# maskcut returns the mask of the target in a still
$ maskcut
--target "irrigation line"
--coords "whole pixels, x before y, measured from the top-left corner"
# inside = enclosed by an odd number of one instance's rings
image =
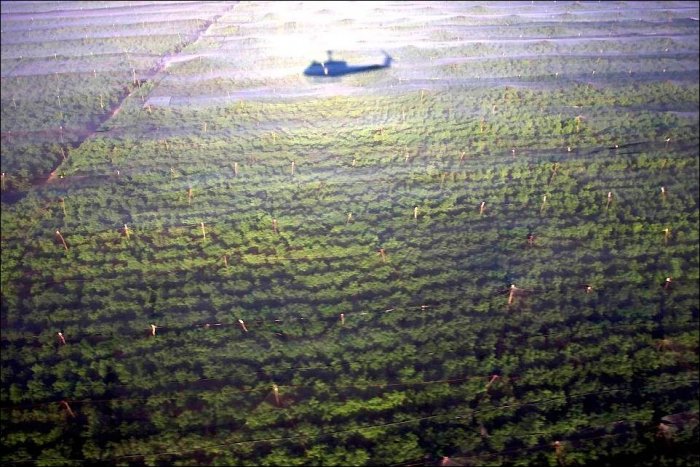
[[[414,162],[407,164],[400,161],[398,155],[396,161],[388,161],[383,165],[360,167],[354,169],[345,164],[341,164],[333,166],[323,166],[317,171],[306,171],[313,163],[303,164],[294,179],[290,178],[286,180],[286,172],[287,166],[243,165],[239,167],[242,172],[247,168],[277,169],[278,173],[269,174],[265,172],[258,171],[254,172],[246,171],[237,177],[222,177],[220,172],[196,172],[179,175],[178,178],[190,178],[231,182],[240,179],[239,184],[250,186],[270,186],[269,176],[285,177],[281,181],[314,182],[325,180],[322,176],[330,172],[334,176],[338,170],[347,169],[349,174],[355,172],[353,178],[358,178],[358,173],[363,169],[387,169],[392,167],[402,169],[409,169],[402,174],[407,176],[425,175],[426,166],[417,166]],[[517,156],[513,160],[505,147],[501,162],[508,163],[504,168],[510,168],[510,164],[517,164],[525,161],[540,164],[555,163],[585,162],[590,163],[590,159],[585,157],[600,152],[618,151],[614,148],[606,147],[591,150],[588,154],[582,154],[578,157],[565,157],[561,160],[552,161],[548,160],[533,161],[529,159],[524,159],[524,151],[533,152],[531,156],[544,158],[553,156],[558,154],[548,154],[540,156],[543,151],[535,149],[529,150],[519,149]],[[435,170],[442,170],[451,169],[453,173],[467,172],[471,170],[482,169],[493,169],[493,161],[480,162],[481,157],[470,157],[465,163],[461,164],[453,157],[445,156],[441,166]],[[76,174],[63,179],[60,183],[68,183],[72,177],[79,182],[86,180],[95,183],[107,179],[115,180],[119,178],[114,172],[99,174]],[[149,171],[134,172],[120,171],[122,177],[143,176],[152,179],[155,172]],[[414,183],[421,182],[439,184],[440,180],[407,179]],[[268,177],[268,180],[261,180],[251,181],[248,174],[263,179]],[[412,160],[421,157],[421,162],[429,163],[430,161],[420,156],[414,156]],[[170,175],[164,170],[162,174],[162,179],[169,179]],[[530,173],[543,167],[530,167]],[[172,191],[160,190],[159,193],[172,193]],[[398,183],[404,179],[390,178]],[[131,179],[131,183],[139,183],[138,179]],[[353,183],[368,183],[365,181],[356,181]],[[227,165],[221,169],[231,170]],[[50,185],[60,189],[61,185]],[[563,152],[561,156],[565,156],[569,153]],[[558,151],[558,147],[550,150]],[[181,182],[190,181],[186,179]]]
[[[649,419],[631,419],[627,418],[606,424],[587,427],[568,436],[560,437],[557,441],[571,443],[571,444],[599,439],[610,438],[614,438],[620,436],[629,436],[632,432],[631,430],[618,433],[608,433],[601,435],[588,436],[582,437],[580,433],[590,431],[596,431],[611,426],[618,426],[623,423],[636,422],[649,423]],[[476,454],[472,453],[464,454],[455,454],[450,457],[459,465],[460,460],[467,459],[476,459],[483,460],[483,458],[502,457],[500,456],[508,457],[516,453],[547,449],[552,450],[553,446],[552,443],[541,444],[541,443],[536,445],[527,447],[507,449],[497,452],[487,452]],[[553,437],[553,435],[545,432],[535,432],[533,433],[516,433],[514,437],[526,438],[535,436],[540,437]],[[415,460],[391,465],[396,467],[425,466],[426,464],[425,460]]]
[[[563,399],[574,399],[591,395],[608,394],[618,392],[632,392],[642,388],[636,387],[631,389],[623,389],[623,388],[589,392],[511,404],[507,404],[480,410],[455,411],[450,414],[440,414],[414,418],[402,421],[371,425],[330,432],[311,434],[303,434],[286,437],[276,437],[238,441],[232,440],[228,442],[207,445],[185,450],[151,453],[133,454],[100,459],[100,461],[115,461],[119,459],[125,459],[143,457],[175,456],[214,448],[247,444],[268,443],[283,441],[291,441],[299,439],[308,440],[329,436],[336,436],[344,434],[360,432],[371,429],[391,427],[415,423],[427,420],[433,420],[441,418],[460,420],[469,415],[473,417],[478,414],[517,408],[525,406],[537,406]],[[696,379],[690,380],[685,379],[660,382],[648,384],[643,387],[654,387],[676,383],[698,383],[700,380]],[[36,461],[38,459],[23,459],[25,460],[8,461],[15,463]],[[79,461],[85,460],[75,459]]]
[[[461,459],[480,459],[484,457],[496,457],[516,453],[548,448],[552,448],[552,444],[542,444],[525,448],[509,449],[495,453],[490,452],[481,454],[461,455],[456,455],[452,456],[457,463]],[[630,434],[630,432],[625,432],[594,436],[582,438],[577,436],[578,432],[567,437],[558,437],[561,442],[589,441],[595,439],[612,438]],[[9,460],[3,462],[15,464],[41,461],[53,461],[62,462],[69,461],[82,463],[87,462],[93,463],[97,461],[96,459],[52,458],[44,458],[40,459],[31,459]],[[626,419],[604,425],[600,425],[593,427],[586,427],[584,431],[599,429],[625,421],[630,422],[648,422],[648,420],[638,419]],[[422,467],[426,465],[425,459],[390,465],[404,467]],[[156,455],[154,456],[184,454],[206,449],[207,447],[182,451],[157,453],[142,456]],[[318,438],[324,436],[323,434],[309,438],[301,434],[299,437],[281,438],[276,438],[272,440],[290,440],[301,438],[305,440]],[[127,455],[125,456],[99,459],[100,462],[111,461],[126,457],[142,457],[138,455]],[[247,442],[240,442],[230,444],[234,445],[244,444]],[[260,440],[256,442],[270,442],[267,440]],[[539,436],[548,435],[543,432]],[[522,434],[523,438],[529,434]],[[335,432],[332,434],[340,434],[340,432]],[[362,431],[361,427],[356,431]],[[532,436],[538,435],[533,432]]]
[[[322,389],[336,391],[346,389],[365,389],[376,388],[381,389],[405,386],[413,386],[428,385],[442,383],[451,383],[462,382],[470,380],[481,380],[488,383],[488,377],[480,376],[466,376],[462,377],[437,380],[410,382],[378,383],[371,383],[351,385],[330,386]],[[146,398],[122,398],[100,399],[84,399],[80,400],[62,399],[71,404],[93,404],[104,403],[137,402],[147,401],[156,399],[167,400],[172,400],[181,397],[193,397],[193,394],[179,394],[175,396],[153,396]],[[61,401],[59,400],[12,406],[2,406],[0,409],[4,410],[27,409],[52,405]],[[226,393],[234,394],[255,392],[262,391],[269,393],[271,390],[271,384],[266,384],[255,388],[230,390]],[[275,385],[280,389],[316,389],[316,386],[304,385],[280,385]],[[508,379],[515,379],[519,378],[518,376],[502,377]]]
[[[425,385],[439,383],[450,383],[478,379],[484,380],[488,377],[481,376],[466,376],[436,380],[408,382],[382,382],[339,386],[334,386],[333,389],[361,388],[365,389],[372,388],[386,388],[398,386]],[[328,364],[300,367],[288,366],[284,367],[277,366],[273,368],[262,368],[256,371],[263,374],[272,374],[288,370],[317,370],[334,367],[341,367],[352,362],[343,361]],[[158,399],[159,395],[147,399],[132,399],[126,398],[71,400],[67,402],[79,404],[89,404],[101,402],[138,401]],[[229,379],[209,378],[203,378],[189,381],[177,380],[165,381],[166,384],[194,385],[203,382],[214,382],[226,384]],[[2,410],[38,407],[60,402],[55,400],[11,407],[0,407]],[[231,393],[242,393],[271,390],[269,385],[265,385],[255,388],[237,389]],[[129,384],[96,383],[80,384],[87,387],[101,385],[107,387],[113,386],[124,387],[133,386]],[[315,386],[293,385],[276,385],[280,388],[315,388]],[[166,400],[170,400],[182,397],[192,397],[192,394],[181,394],[177,396],[159,396]],[[519,375],[510,375],[506,376],[498,375],[500,378],[514,381],[522,377]],[[135,388],[139,390],[151,390],[154,388]],[[605,328],[610,329],[620,327],[612,325]],[[453,351],[457,349],[451,348],[446,351]],[[420,353],[417,348],[414,354]],[[647,324],[645,323],[633,323],[637,324]],[[623,326],[630,326],[629,323]]]
[[[347,385],[338,385],[321,388],[323,390],[332,390],[336,392],[349,389],[359,389],[363,390],[375,388],[385,390],[390,388],[412,386],[421,386],[446,383],[448,384],[480,380],[488,384],[489,376],[478,375],[480,376],[466,376],[455,378],[449,378],[436,380],[409,382],[384,382]],[[99,399],[84,399],[80,400],[62,399],[72,404],[91,404],[133,402],[142,402],[152,400],[168,401],[180,398],[198,397],[203,398],[211,394],[181,394],[170,396],[153,396],[145,398],[121,398]],[[53,405],[61,401],[56,400],[22,405],[0,407],[3,410],[31,409]],[[255,388],[228,390],[226,394],[240,394],[256,392],[270,393],[271,389],[270,383]],[[313,385],[275,385],[280,389],[298,390],[303,389],[318,389]],[[498,375],[500,381],[506,380],[513,383],[523,377],[519,375],[512,375],[504,376]],[[487,388],[476,394],[486,393]],[[693,373],[694,369],[687,373]]]
[[[164,224],[157,219],[141,222],[137,220],[135,225],[142,224],[150,224],[161,229],[194,226],[204,219],[209,219],[236,212],[240,214],[240,207],[231,207],[221,210],[208,209],[204,211],[184,212],[173,211],[170,216],[196,218],[196,221]],[[492,211],[494,207],[509,207],[516,206],[521,209],[531,204],[536,207],[537,203],[531,200],[524,202],[512,203],[493,201],[491,194],[484,197],[478,197],[474,193],[474,206],[463,205],[451,208],[468,210],[472,207],[476,216],[479,210],[479,201],[485,201],[487,210]],[[331,182],[315,180],[307,182],[310,184],[319,183],[318,189],[328,189],[340,184],[361,184],[367,187],[368,181],[364,180],[348,180]],[[104,228],[100,230],[75,228],[72,233],[91,234],[97,234],[120,230],[123,224],[115,224],[110,228]],[[265,217],[275,215],[260,209],[255,215],[248,215],[247,219],[259,222]],[[136,219],[140,217],[152,217],[157,213],[151,210],[127,215],[132,219]],[[437,175],[434,180],[409,180],[395,183],[428,183],[437,185],[441,183]],[[318,220],[340,217],[345,213],[339,211],[313,217]],[[197,190],[200,197],[203,193],[212,192],[218,193],[227,188],[211,187]],[[455,182],[450,182],[446,189],[441,190],[445,198],[454,193],[453,186]],[[619,198],[619,186],[613,189],[600,187],[602,201],[606,191],[616,191],[616,198]],[[427,214],[444,213],[444,209],[435,211],[435,208],[427,207]],[[57,206],[58,200],[50,200],[46,202],[49,209]],[[231,225],[231,221],[213,222],[211,225]],[[391,182],[391,179],[381,179],[376,181],[381,185],[387,182]],[[274,199],[265,201],[270,204],[269,209],[273,209]],[[172,195],[180,192],[167,191],[162,193],[166,195]],[[468,184],[460,184],[460,188],[468,188]],[[550,188],[546,187],[541,191],[549,193]],[[181,198],[185,198],[185,190],[183,189]],[[601,200],[601,212],[605,213],[602,207],[604,204]],[[638,185],[628,187],[639,189]],[[309,218],[309,214],[304,214],[305,218]],[[431,202],[439,203],[439,199]],[[255,188],[248,188],[252,192]],[[620,200],[616,199],[618,205]],[[653,187],[655,192],[657,187]],[[173,205],[173,209],[178,207]],[[503,187],[507,186],[504,182]]]
[[[635,146],[643,146],[647,152],[652,148],[664,150],[665,155],[669,155],[669,147],[677,146],[691,148],[696,139],[673,140],[668,146],[665,142],[655,141],[642,141],[615,146],[588,146],[584,148],[576,148],[575,153],[558,146],[546,147],[522,146],[514,148],[518,151],[515,157],[511,157],[511,148],[505,146],[496,152],[490,151],[488,157],[500,157],[501,161],[514,163],[526,161],[531,162],[554,156],[563,156],[563,160],[551,161],[547,160],[543,162],[590,162],[589,156],[600,153],[623,150],[628,147]],[[480,160],[483,156],[477,155],[466,158],[464,163],[460,163],[456,153],[451,156],[443,155],[440,162],[453,166],[461,170],[472,170],[476,168],[492,168],[492,161],[484,162]],[[77,173],[73,176],[80,180],[86,179],[98,181],[108,178],[115,178],[114,172],[99,174],[100,173],[85,174]],[[398,152],[393,159],[389,159],[384,166],[415,167],[415,164],[401,163],[401,148],[394,148],[393,152]],[[204,143],[186,144],[185,150],[194,147],[206,150],[208,145],[214,150],[221,151],[225,149],[218,146],[215,141],[208,144]],[[220,176],[220,172],[194,172],[180,177]],[[241,169],[248,167],[277,168],[285,171],[286,165],[273,166],[261,164],[254,164],[247,166],[242,164]],[[153,171],[141,171],[137,172],[124,170],[124,176],[131,174],[153,176]],[[426,163],[430,161],[424,157],[426,151],[421,150],[419,155],[414,154],[409,158],[413,161],[420,157]],[[331,170],[346,168],[351,169],[345,163],[327,168]],[[45,181],[45,177],[37,177],[30,179],[24,179],[36,183]],[[568,135],[564,135],[560,138],[550,138],[549,141],[559,142]],[[183,148],[173,148],[165,150],[170,156],[176,149],[183,150]],[[265,130],[260,133],[261,138],[269,134],[269,130]],[[311,162],[303,165],[301,169],[315,165]],[[625,154],[628,155],[641,155],[642,151]],[[163,170],[163,176],[169,179],[169,174]],[[547,141],[547,138],[538,138],[538,142]],[[234,176],[220,179],[224,180],[232,180]],[[231,168],[225,165],[226,171]],[[154,139],[156,143],[161,139]],[[470,140],[470,144],[477,144]],[[420,169],[414,169],[414,173]]]
[[[162,233],[170,229],[197,228],[201,225],[201,221],[184,222],[176,223],[174,222],[164,225],[158,221],[151,221],[152,226],[147,229],[143,227],[137,227],[132,223],[129,230],[138,238],[138,234],[150,236],[158,232]],[[332,259],[349,259],[336,256],[315,256],[307,255],[295,257],[284,257],[267,255],[259,263],[265,263],[281,261]],[[340,226],[344,223],[337,220],[340,219],[344,213],[335,212],[319,216],[320,215],[313,216],[312,220],[322,227],[326,227],[334,225]],[[113,229],[100,230],[76,229],[65,235],[70,241],[70,235],[85,235],[89,234],[97,236],[102,236],[110,232],[115,235],[119,235],[125,238],[123,234],[123,227],[114,227]],[[309,227],[309,216],[304,215],[305,219],[304,223],[296,222],[283,228],[282,231],[297,232]],[[201,214],[185,214],[189,217],[196,217],[200,219],[211,217],[218,217],[239,210],[236,208],[226,210],[217,212],[211,211],[206,212],[206,217]],[[223,230],[234,227],[236,224],[231,221],[205,222],[208,227]],[[253,254],[248,254],[240,252],[241,246],[228,251],[229,255],[234,256],[238,255],[244,258],[258,258],[263,255]],[[259,224],[263,222],[263,218],[269,215],[263,211],[259,211],[259,215],[252,215],[247,218],[247,221]],[[84,282],[96,280],[111,280],[109,279],[93,276],[88,279],[65,279],[58,281],[47,281],[42,283],[48,284],[73,280]],[[421,223],[420,219],[412,223],[407,220],[393,218],[392,220],[400,222],[402,227],[409,226],[420,226],[427,224]],[[19,237],[9,240],[5,238],[7,244],[18,243],[26,244],[26,236],[21,239]],[[522,208],[524,203],[497,203],[496,206],[501,207],[505,207],[515,206]],[[448,210],[444,210],[435,211],[428,208],[427,213],[428,215],[437,213],[442,214],[448,213]],[[460,207],[449,208],[453,211],[470,211],[469,207]],[[27,282],[22,278],[10,278],[6,282]],[[52,207],[51,203],[47,203],[40,212],[46,212]],[[478,216],[478,202],[473,205],[474,216]],[[37,229],[36,225],[40,222],[47,222],[42,219],[38,219],[30,229]],[[220,258],[211,259],[211,265],[215,265],[219,263]],[[185,232],[181,233],[186,237],[196,235],[192,232]],[[489,211],[493,210],[494,203],[488,203],[487,207]],[[601,216],[605,216],[606,212],[602,209],[604,205],[601,202]],[[175,272],[179,272],[192,271],[190,269],[175,270]],[[560,241],[572,241],[577,240],[567,238]],[[329,245],[328,248],[340,248],[337,246],[333,245]],[[338,222],[332,225],[328,219]],[[162,275],[162,272],[153,272],[152,274]],[[376,217],[377,213],[370,213],[370,216]],[[355,220],[354,223],[362,223],[362,220]],[[199,269],[208,266],[204,264],[198,267]],[[485,218],[487,220],[491,217],[488,213]],[[192,241],[199,244],[201,240]],[[658,223],[658,219],[650,219]],[[359,252],[352,256],[359,256]],[[37,281],[32,283],[36,284],[41,283]],[[124,279],[119,277],[113,279]],[[47,233],[46,238],[50,238]],[[259,232],[267,231],[264,229]]]
[[[340,319],[341,314],[347,317],[385,314],[390,313],[394,314],[410,312],[411,310],[424,311],[436,308],[449,307],[453,305],[433,303],[415,306],[395,307],[371,310],[341,312],[332,316],[326,316],[273,318],[251,318],[242,320],[247,323],[274,325],[296,321],[304,321],[315,322],[319,321],[336,322]],[[223,323],[217,322],[213,323],[195,323],[183,326],[177,326],[157,325],[157,329],[168,332],[180,332],[195,329],[205,329],[229,327],[240,327],[240,322]],[[110,334],[82,332],[68,336],[68,342],[74,339],[81,339],[91,337],[108,337],[112,338],[119,337],[121,341],[125,333],[118,331]],[[7,333],[2,337],[2,342],[14,342],[25,339],[46,339],[50,335],[44,334],[20,335],[13,335],[22,331],[8,330],[13,334],[12,338],[7,338]],[[517,292],[530,294],[537,293],[538,289],[527,289],[517,288]],[[505,297],[510,289],[506,288],[492,289]],[[539,335],[553,337],[556,333],[538,333],[530,336]],[[649,323],[640,322],[621,325],[628,325],[646,324],[653,326]],[[560,331],[564,333],[577,333],[574,331]],[[432,315],[421,315],[428,319]],[[144,326],[144,333],[148,330],[148,326]],[[565,290],[564,295],[569,294]],[[131,335],[137,335],[134,331]],[[55,335],[51,332],[51,336]]]
[[[137,222],[126,221],[134,235],[144,234],[149,235],[156,232],[163,233],[170,229],[191,228],[198,227],[203,220],[207,226],[225,229],[233,228],[245,222],[260,224],[275,217],[280,220],[298,217],[304,218],[292,224],[282,225],[282,233],[286,230],[294,232],[309,227],[311,221],[323,227],[343,227],[347,211],[337,210],[323,214],[311,214],[303,212],[276,215],[264,210],[258,210],[254,213],[235,220],[213,220],[229,214],[240,213],[240,206],[233,206],[220,210],[208,210],[196,212],[177,212],[177,206],[172,206],[171,222],[164,223],[163,218],[143,221],[138,221],[139,217],[152,217],[154,211],[139,213],[132,213],[127,216]],[[523,208],[532,210],[533,217],[537,215],[537,205],[540,201],[540,197],[534,197],[526,202],[513,203],[493,201],[488,198],[475,198],[474,204],[464,204],[447,208],[437,209],[429,207],[422,207],[421,215],[451,214],[464,212],[473,213],[473,217],[479,218],[480,201],[486,202],[484,219],[489,220],[495,208],[503,208],[518,207],[520,214]],[[99,229],[79,228],[68,228],[67,239],[71,235],[91,235],[98,236],[110,233],[122,235],[123,223],[115,223],[111,227]],[[4,237],[7,243],[27,244],[27,235],[21,237],[11,238]],[[601,217],[605,217],[605,189],[600,189],[600,201]],[[353,212],[353,224],[363,224],[362,216],[363,212]],[[47,202],[46,211],[58,208],[58,202]],[[393,217],[391,221],[404,221],[408,225],[409,214],[403,218]],[[375,218],[383,214],[379,212],[363,211],[368,215]],[[46,235],[38,234],[34,237],[44,237],[55,228],[43,229]],[[404,207],[407,213],[414,207],[406,203]],[[46,223],[51,221],[40,219],[36,222]],[[393,213],[397,209],[393,208],[384,213]],[[183,216],[194,220],[183,221]],[[615,204],[620,205],[619,194]],[[549,202],[556,201],[557,197],[552,197]],[[553,209],[549,203],[549,212]],[[417,225],[421,225],[420,218]]]
[[[279,373],[292,370],[296,371],[321,370],[336,367],[342,367],[345,362],[335,362],[333,363],[302,366],[286,365],[276,365],[271,368],[264,368],[256,369],[255,372],[263,374],[274,373]],[[591,330],[590,329],[586,332],[570,330],[554,332],[531,334],[527,336],[531,338],[541,336],[550,338],[562,335],[566,335],[579,337],[591,335],[599,332],[599,329]],[[211,381],[218,382],[225,382],[229,380],[218,378],[200,378],[195,380],[172,380],[164,381],[163,384],[195,385],[199,383]],[[134,382],[116,384],[112,383],[98,382],[86,383],[81,381],[80,386],[128,387],[133,386]],[[628,327],[643,326],[653,327],[655,324],[648,322],[630,323],[614,324],[606,326],[606,330]],[[447,352],[452,352],[459,349],[450,347],[444,350]],[[512,375],[504,378],[516,379],[520,377]],[[424,355],[434,355],[438,352],[429,352]],[[691,325],[695,330],[695,325],[691,323],[686,323]],[[474,378],[483,378],[483,376],[474,376]],[[238,327],[238,325],[233,324],[229,325]],[[445,325],[452,325],[449,322]]]
[[[139,224],[152,226],[146,228],[155,230],[156,228],[161,232],[165,229],[173,229],[198,226],[202,219],[221,218],[219,217],[239,211],[239,207],[231,207],[226,209],[216,211],[210,209],[202,212],[186,213],[183,216],[198,219],[188,222],[170,222],[166,224],[156,219],[149,221],[132,223],[132,230],[136,233],[145,231],[145,227],[137,227]],[[70,234],[79,234],[102,235],[111,232],[117,233],[123,228],[115,224],[112,228],[108,228],[100,230],[88,229],[73,229]],[[494,207],[499,208],[517,207],[521,209],[528,206],[529,202],[521,203],[515,203],[495,202],[491,201],[487,198],[482,199],[487,202],[486,206],[489,211],[493,211]],[[327,223],[329,219],[337,220],[336,217],[342,217],[342,213],[335,212],[312,216],[316,222]],[[249,215],[246,219],[250,222],[262,222],[264,217],[273,216],[267,212],[261,211],[254,215]],[[221,221],[219,222],[207,222],[207,224],[216,228],[227,227],[234,225],[233,221]],[[428,206],[426,214],[447,213],[445,209],[436,210]],[[147,217],[153,212],[144,212],[142,213],[129,214],[130,218]],[[465,206],[452,207],[451,210],[464,211],[469,211],[471,207],[464,205]],[[472,207],[476,217],[479,207],[478,201],[475,201]],[[52,201],[46,203],[45,211],[56,207]],[[297,224],[290,227],[292,230],[301,228],[304,224]],[[201,191],[217,191],[220,189],[212,187]],[[367,183],[356,181],[348,181],[347,183]],[[304,215],[307,226],[309,215]],[[445,197],[453,191],[449,190],[445,193]],[[13,241],[17,244],[21,240],[17,238]],[[182,216],[175,213],[175,217],[183,218]],[[46,221],[38,218],[37,223]],[[605,190],[601,189],[601,199]],[[376,216],[376,213],[369,213],[370,216]],[[605,214],[601,206],[601,215]],[[23,236],[22,243],[27,242]],[[614,191],[619,193],[619,189]],[[616,193],[616,198],[620,197]],[[618,199],[616,204],[620,204]],[[532,205],[536,206],[537,202]],[[320,186],[324,188],[328,186]],[[11,239],[8,243],[12,243]]]
[[[130,232],[138,239],[139,235],[145,235],[147,238],[155,234],[173,234],[167,230],[198,228],[203,220],[209,228],[219,229],[225,232],[246,222],[260,225],[256,232],[264,233],[268,230],[262,226],[267,218],[270,222],[274,216],[263,210],[236,221],[230,220],[210,221],[206,219],[215,219],[241,210],[236,207],[218,211],[207,211],[196,213],[172,214],[181,218],[186,216],[197,220],[163,223],[157,220],[132,223],[128,222]],[[304,219],[290,224],[281,224],[281,233],[289,232],[296,233],[316,227],[328,228],[335,227],[343,227],[346,223],[341,221],[348,213],[340,211],[336,211],[321,215],[296,214]],[[479,219],[479,202],[472,205],[455,206],[445,209],[424,208],[419,215],[445,215],[472,212],[476,223]],[[72,235],[91,236],[99,237],[110,233],[122,237],[127,240],[123,233],[123,224],[102,230],[86,229],[74,229],[64,230],[65,236],[69,242]],[[533,218],[538,217],[536,203],[540,200],[524,203],[496,203],[485,200],[487,213],[483,216],[485,221],[492,219],[494,209],[505,207],[516,207],[520,210],[531,209]],[[398,222],[401,226],[428,226],[420,218],[412,223],[408,213],[411,209],[406,206],[406,218],[392,217],[389,224],[394,228]],[[50,229],[40,229],[45,233],[33,235],[37,241],[50,238],[55,231],[54,227]],[[27,244],[26,236],[11,238],[4,237],[6,244]],[[603,190],[601,190],[600,219],[607,220],[605,208]],[[362,217],[356,211],[353,218],[353,224],[363,225]],[[184,237],[195,237],[199,235],[192,232],[181,232]],[[377,218],[380,214],[368,212],[369,217]],[[658,218],[647,218],[649,222],[659,222]],[[201,238],[191,241],[197,244],[201,243]],[[37,224],[41,222],[46,223],[46,219],[38,219]],[[45,208],[44,213],[53,206],[49,205]],[[619,196],[615,204],[620,203]],[[143,213],[131,216],[143,216]],[[431,219],[431,223],[438,222]],[[211,232],[216,236],[218,232]],[[103,241],[114,240],[108,238]],[[548,205],[549,210],[554,209]],[[552,200],[557,201],[555,196]]]

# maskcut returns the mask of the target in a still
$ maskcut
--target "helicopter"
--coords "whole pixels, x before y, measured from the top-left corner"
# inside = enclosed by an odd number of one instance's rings
[[[313,61],[304,71],[304,75],[309,76],[332,77],[387,68],[391,66],[392,58],[384,50],[385,59],[383,64],[360,65],[349,66],[346,61],[332,60],[332,50],[327,50],[328,59],[324,62]]]

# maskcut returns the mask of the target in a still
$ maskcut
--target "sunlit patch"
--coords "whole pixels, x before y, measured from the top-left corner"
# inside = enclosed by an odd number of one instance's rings
[[[377,12],[386,6],[385,2],[312,2],[300,4],[286,3],[283,6],[275,3],[274,14],[274,22],[278,24],[273,33],[265,39],[265,48],[270,57],[291,57],[305,60],[325,58],[325,50],[332,50],[344,52],[378,50],[385,47],[390,35],[382,23],[382,16]]]

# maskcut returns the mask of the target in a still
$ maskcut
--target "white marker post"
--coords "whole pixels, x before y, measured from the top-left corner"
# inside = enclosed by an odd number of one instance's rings
[[[508,301],[508,305],[510,305],[513,303],[516,290],[517,290],[515,285],[511,283],[509,297]]]
[[[56,234],[60,239],[61,240],[65,250],[68,251],[68,247],[66,242],[64,238],[61,234],[59,230],[56,230]]]
[[[275,402],[278,407],[280,406],[279,391],[278,387],[277,385],[273,383],[272,387],[274,396],[275,398]]]

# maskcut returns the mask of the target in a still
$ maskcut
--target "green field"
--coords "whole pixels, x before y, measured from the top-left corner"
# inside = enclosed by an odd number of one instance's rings
[[[2,218],[0,439],[3,465],[604,465],[693,466],[698,464],[700,227],[698,2],[234,3],[210,2],[2,2]],[[307,78],[301,73],[311,60],[323,60],[327,49],[352,64],[380,63],[383,49],[396,60],[391,68],[339,78]]]

